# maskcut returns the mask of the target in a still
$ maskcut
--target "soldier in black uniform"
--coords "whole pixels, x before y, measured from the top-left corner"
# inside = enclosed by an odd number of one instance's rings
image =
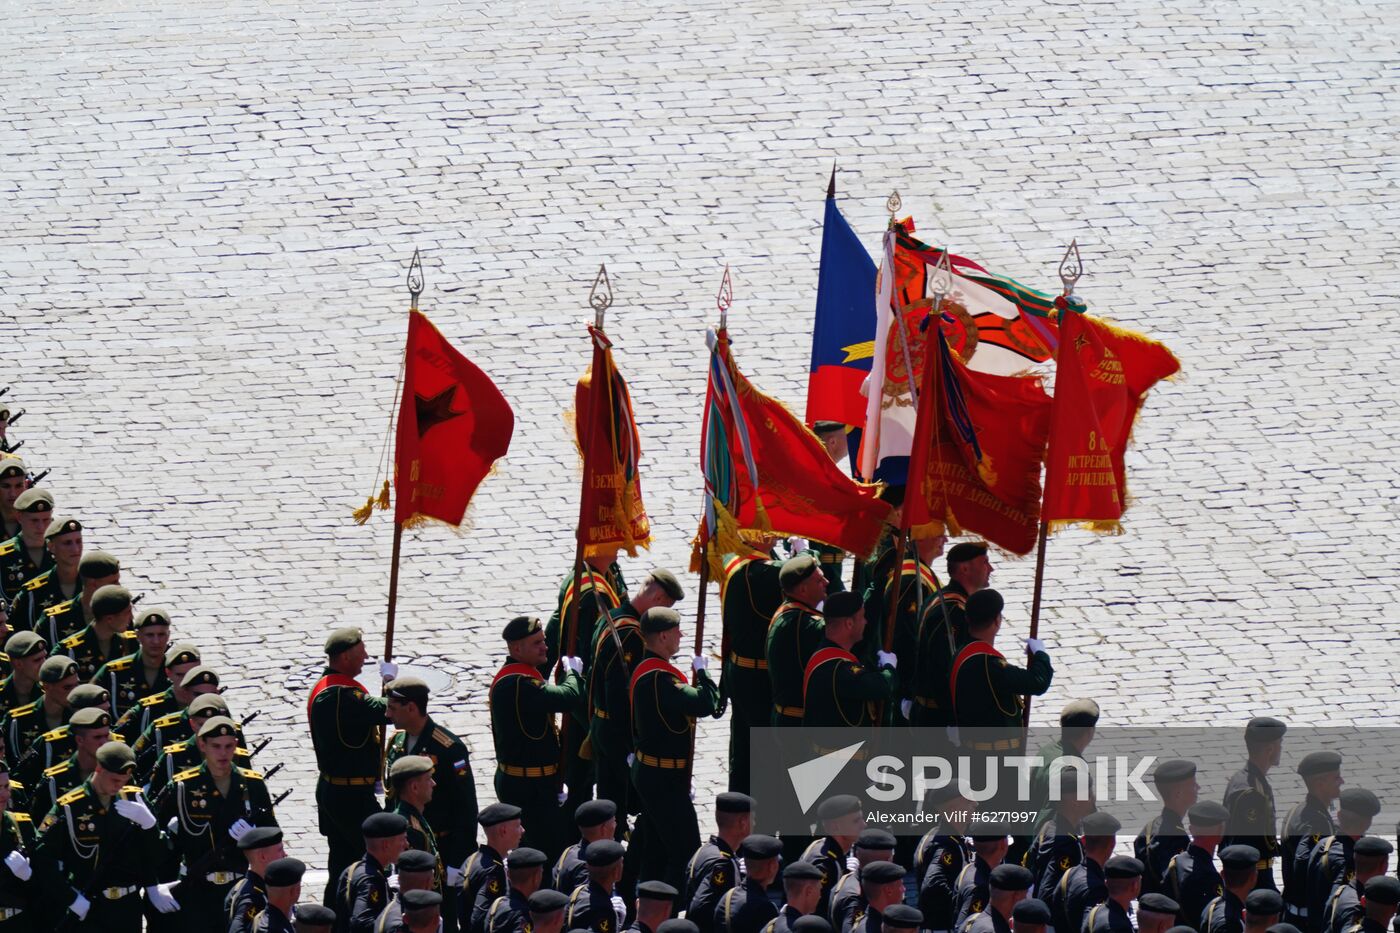
[[[325,642],[327,665],[308,699],[308,719],[319,772],[316,795],[320,833],[327,838],[327,867],[329,879],[323,902],[334,903],[335,886],[343,870],[356,858],[361,846],[361,827],[367,817],[380,809],[375,787],[379,783],[387,700],[370,695],[354,678],[361,673],[368,654],[359,629],[346,628],[334,631]],[[380,663],[381,676],[390,681],[398,670],[392,664]],[[370,918],[383,906],[381,901]]]
[[[1387,873],[1389,866],[1389,855],[1395,849],[1388,841],[1376,836],[1365,836],[1357,841],[1354,847],[1355,867],[1354,877],[1351,881],[1334,887],[1324,908],[1320,929],[1328,933],[1340,933],[1357,920],[1360,913],[1360,900],[1365,884],[1370,878]]]
[[[923,928],[924,920],[922,913],[916,908],[903,903],[896,903],[889,906],[882,915],[881,929],[890,933],[909,933]],[[869,926],[865,925],[866,933],[876,933]]]
[[[545,633],[538,619],[521,616],[510,621],[502,632],[510,653],[507,663],[497,672],[491,684],[488,701],[497,763],[495,786],[498,799],[522,808],[527,844],[557,858],[563,847],[560,805],[567,796],[560,783],[561,746],[554,715],[571,711],[580,700],[583,684],[579,674],[584,669],[580,658],[565,657],[562,679],[556,684],[547,684],[540,672],[546,655]]]
[[[490,904],[505,890],[505,855],[520,844],[523,836],[521,807],[497,802],[481,809],[477,818],[485,836],[485,841],[468,859],[464,868],[464,883],[459,908],[459,924],[469,933],[482,933]]]
[[[961,933],[1011,933],[1010,921],[1015,906],[1027,897],[1029,889],[1034,883],[1034,877],[1031,871],[1019,865],[1004,864],[996,866],[989,874],[988,883],[989,892],[987,904],[982,912],[972,915],[960,928]]]
[[[155,606],[145,608],[136,616],[134,627],[139,650],[107,662],[97,669],[89,681],[107,689],[111,698],[114,719],[135,706],[144,698],[162,693],[170,688],[171,684],[166,674],[164,661],[169,645],[171,621],[168,610]]]
[[[0,873],[0,931],[7,933],[28,933],[39,928],[36,923],[41,896],[41,879],[33,879],[37,868],[44,868],[32,864],[28,853],[34,852],[35,826],[28,813],[10,810],[12,787],[3,756],[0,756],[0,860],[6,867]]]
[[[52,605],[41,613],[35,625],[35,631],[42,636],[52,645],[58,645],[66,638],[80,631],[92,622],[91,600],[96,591],[106,585],[120,584],[120,561],[107,551],[84,551],[78,565],[81,588],[76,596]]]
[[[1380,802],[1374,793],[1368,790],[1348,787],[1341,791],[1338,799],[1337,832],[1320,840],[1312,849],[1307,865],[1306,901],[1308,912],[1308,927],[1316,933],[1324,929],[1325,909],[1333,889],[1349,882],[1355,875],[1354,849],[1357,841],[1365,835],[1380,807]]]
[[[392,891],[388,903],[376,919],[373,927],[374,933],[403,929],[405,895],[415,892],[430,894],[439,900],[435,902],[439,909],[434,921],[433,933],[438,933],[436,925],[440,919],[445,902],[434,890],[438,875],[438,863],[436,858],[426,851],[410,849],[401,854],[396,866],[397,892]]]
[[[1104,866],[1105,881],[1107,896],[1103,902],[1088,909],[1083,922],[1082,933],[1133,933],[1134,928],[1130,916],[1131,903],[1139,894],[1145,867],[1139,859],[1126,856],[1115,856],[1108,859]]]
[[[866,865],[876,862],[893,862],[896,843],[895,837],[887,831],[877,828],[868,828],[861,831],[851,848],[851,856],[847,862],[847,871],[842,875],[833,889],[829,901],[829,913],[833,928],[837,930],[850,930],[867,910],[868,904],[861,881],[861,872]],[[848,868],[854,862],[855,869]]]
[[[699,829],[689,782],[696,716],[715,715],[721,706],[718,687],[705,671],[706,659],[701,655],[690,659],[695,681],[693,687],[686,684],[685,675],[668,662],[681,646],[680,616],[674,609],[658,608],[649,609],[640,621],[646,653],[632,675],[630,687],[635,754],[632,764],[632,780],[640,798],[641,814],[632,845],[638,847],[637,862],[645,879],[661,878],[673,887],[683,884],[687,854],[699,848]]]
[[[49,523],[44,536],[45,546],[52,558],[52,566],[23,583],[9,610],[11,626],[17,629],[38,630],[47,610],[60,603],[73,599],[79,595],[81,583],[78,569],[83,549],[82,523],[72,517],[56,517]]]
[[[1049,928],[1053,921],[1050,909],[1046,903],[1038,898],[1029,897],[1016,904],[1012,913],[1012,927],[1013,933],[1044,933]]]
[[[765,835],[749,835],[741,843],[737,853],[744,862],[744,875],[742,884],[734,886],[724,893],[714,911],[712,928],[718,933],[756,933],[770,920],[776,917],[778,911],[767,896],[767,889],[777,878],[782,844],[777,838]]]
[[[912,685],[911,723],[916,726],[943,727],[954,724],[949,687],[953,659],[970,637],[966,630],[965,607],[968,596],[988,587],[992,569],[985,544],[978,542],[961,542],[949,550],[946,559],[948,582],[924,607],[916,629],[914,663],[906,674]]]
[[[1153,774],[1154,785],[1163,803],[1162,813],[1147,824],[1134,840],[1134,854],[1143,865],[1142,888],[1144,892],[1160,891],[1165,881],[1167,866],[1174,855],[1185,850],[1188,844],[1188,838],[1182,821],[1188,810],[1198,801],[1199,785],[1196,780],[1196,766],[1194,762],[1181,759],[1171,759],[1159,763]]]
[[[579,885],[586,883],[589,874],[586,853],[589,846],[598,841],[614,839],[618,825],[616,805],[609,799],[596,799],[582,803],[575,812],[575,822],[581,837],[581,841],[568,846],[555,862],[549,881],[553,889],[570,895]]]
[[[1191,838],[1187,849],[1173,856],[1169,862],[1164,877],[1165,892],[1180,905],[1176,919],[1179,923],[1195,927],[1199,925],[1206,905],[1212,900],[1223,893],[1223,882],[1212,860],[1223,834],[1228,812],[1221,804],[1207,800],[1193,805],[1188,812],[1188,821]]]
[[[267,902],[264,875],[269,864],[285,856],[282,830],[275,826],[252,827],[240,836],[236,844],[248,864],[242,878],[235,882],[225,899],[223,916],[227,933],[248,933],[256,915],[266,907]]]
[[[716,833],[697,849],[688,862],[685,874],[685,892],[686,914],[703,933],[712,930],[716,906],[724,894],[739,883],[740,875],[738,847],[753,832],[753,799],[745,794],[734,792],[718,794],[715,807]]]
[[[864,828],[864,806],[860,799],[852,795],[837,795],[819,802],[816,815],[824,835],[811,842],[802,854],[801,860],[817,865],[822,874],[822,889],[816,913],[830,920],[830,900],[832,892],[845,870],[847,853]]]
[[[1103,811],[1096,811],[1081,819],[1083,860],[1063,874],[1052,891],[1036,889],[1041,898],[1046,900],[1051,911],[1056,933],[1061,930],[1079,931],[1088,910],[1107,899],[1107,890],[1104,867],[1111,856],[1116,843],[1116,835],[1121,828],[1120,820]]]
[[[586,852],[585,879],[570,891],[566,919],[566,928],[591,930],[595,933],[616,933],[626,927],[627,908],[623,900],[616,892],[616,886],[622,877],[624,849],[621,843],[609,838],[590,843]]]
[[[11,673],[0,682],[0,715],[17,707],[30,703],[39,698],[39,669],[47,658],[47,645],[44,639],[33,632],[19,631],[9,636],[5,643],[5,652],[11,666]]]
[[[1245,900],[1254,888],[1260,852],[1251,846],[1237,844],[1221,847],[1220,851],[1222,892],[1211,900],[1204,909],[1198,921],[1200,933],[1243,933],[1242,917],[1245,909]]]
[[[628,929],[637,933],[659,933],[663,924],[667,922],[673,911],[678,892],[676,888],[661,881],[650,880],[639,883],[636,906],[636,918]]]
[[[956,916],[956,882],[963,869],[974,857],[973,850],[965,838],[969,822],[963,815],[972,811],[961,805],[962,799],[953,786],[935,792],[929,799],[938,820],[917,848],[916,865],[922,866],[922,871],[915,870],[919,879],[918,904],[928,929],[934,933],[951,933]]]
[[[47,733],[65,724],[71,713],[69,694],[79,683],[76,664],[71,659],[60,655],[46,659],[39,669],[40,699],[10,710],[5,725],[6,749],[9,760],[20,761],[31,746]]]
[[[1177,902],[1162,892],[1150,892],[1140,896],[1138,900],[1138,933],[1164,933],[1173,928],[1179,926],[1177,919],[1181,909]],[[1194,925],[1188,929],[1197,929]]]
[[[267,900],[266,907],[254,918],[251,928],[252,933],[293,933],[292,919],[294,908],[301,895],[301,882],[307,866],[299,860],[288,856],[274,861],[268,865],[265,877]]]
[[[1390,876],[1377,876],[1367,882],[1364,889],[1363,909],[1355,922],[1347,929],[1346,933],[1387,933],[1397,912],[1397,905],[1400,905],[1400,879]]]
[[[1004,834],[983,834],[971,836],[974,853],[973,861],[965,866],[955,882],[956,908],[953,930],[960,932],[970,916],[985,909],[989,895],[988,880],[992,870],[1003,863],[1008,849],[1008,837]]]
[[[15,513],[21,528],[20,533],[0,544],[0,594],[9,606],[21,591],[23,584],[53,566],[53,556],[45,546],[45,535],[52,518],[54,502],[52,495],[46,490],[34,486],[19,495],[15,501]]]
[[[878,670],[867,669],[853,651],[863,636],[867,625],[865,610],[859,597],[843,590],[828,597],[824,607],[825,624],[822,637],[807,662],[803,675],[802,724],[809,727],[865,727],[877,724],[882,708],[894,695],[896,654],[882,650],[877,651]],[[823,755],[835,749],[819,748],[814,751]]]
[[[527,898],[527,917],[520,928],[527,933],[559,933],[563,928],[564,917],[568,902],[567,895],[549,888],[539,888]]]
[[[1342,757],[1336,752],[1322,751],[1306,754],[1297,767],[1297,772],[1303,779],[1308,792],[1305,800],[1290,811],[1283,821],[1281,853],[1285,920],[1305,930],[1312,930],[1307,905],[1307,864],[1313,845],[1337,831],[1328,808],[1338,797],[1343,783],[1341,773]]]
[[[792,933],[795,924],[806,919],[818,920],[826,925],[824,933],[832,933],[830,923],[817,915],[816,911],[820,904],[823,888],[823,874],[821,868],[810,862],[801,861],[787,864],[782,870],[782,883],[785,901],[776,918],[763,927],[763,933]]]
[[[1024,866],[1030,868],[1036,880],[1036,891],[1042,893],[1053,891],[1064,873],[1082,862],[1083,852],[1079,837],[1080,823],[1085,816],[1094,811],[1095,803],[1087,770],[1066,768],[1057,775],[1057,800],[1053,802],[1024,859]]]
[[[1244,911],[1241,926],[1242,933],[1264,933],[1271,930],[1275,933],[1301,933],[1290,924],[1279,923],[1284,907],[1281,893],[1270,889],[1257,889],[1248,893],[1244,900]]]
[[[142,734],[146,732],[157,718],[185,709],[193,699],[193,691],[182,686],[186,675],[201,664],[201,654],[199,648],[190,643],[180,643],[167,649],[164,659],[165,676],[169,686],[162,692],[145,697],[118,717],[113,731],[130,745],[134,745]]]
[[[747,793],[750,785],[750,728],[770,726],[772,719],[772,686],[765,654],[766,633],[776,611],[784,600],[779,578],[782,562],[772,558],[771,548],[776,538],[762,537],[747,554],[725,554],[720,588],[724,656],[721,683],[722,692],[732,703],[728,757],[728,790]]]
[[[1231,777],[1226,787],[1223,802],[1230,814],[1223,845],[1250,845],[1260,852],[1256,886],[1272,890],[1277,889],[1273,874],[1273,859],[1279,855],[1276,811],[1273,791],[1267,776],[1269,771],[1279,763],[1286,724],[1272,717],[1257,717],[1250,720],[1245,729],[1245,742],[1248,757],[1245,766]]]
[[[434,831],[437,847],[445,866],[458,870],[476,848],[477,798],[468,748],[459,737],[435,721],[428,713],[429,687],[419,678],[398,677],[386,686],[388,716],[398,730],[391,740],[386,762],[388,768],[401,755],[421,755],[432,761],[435,788],[422,814]],[[452,914],[453,899],[444,894],[445,914]]]
[[[518,847],[510,852],[506,859],[507,891],[493,901],[487,911],[485,929],[490,933],[523,933],[528,920],[528,898],[542,887],[544,866],[549,862],[545,853],[531,847]]]
[[[902,902],[904,893],[903,880],[905,871],[903,867],[888,861],[873,861],[860,868],[861,892],[864,906],[850,916],[842,929],[842,933],[877,933],[881,929],[883,912],[892,906]],[[837,926],[836,918],[832,915],[833,929]]]
[[[381,812],[370,815],[362,821],[363,856],[348,865],[337,878],[333,886],[333,908],[348,933],[370,933],[376,919],[388,902],[387,872],[407,847],[408,822],[398,814]]]

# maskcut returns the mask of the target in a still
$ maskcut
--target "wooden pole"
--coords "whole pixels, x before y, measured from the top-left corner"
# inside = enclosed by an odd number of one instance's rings
[[[392,544],[391,561],[386,618],[385,646],[383,660],[387,662],[392,660],[395,629],[396,608],[403,526],[401,522],[395,522]]]
[[[1038,637],[1038,629],[1043,587],[1048,524],[1042,520],[1040,524],[1037,547],[1037,553],[1030,623],[1029,637],[1033,639]],[[1028,728],[1031,714],[1032,697],[1028,695],[1025,699],[1023,713],[1023,727]],[[1032,656],[1028,646],[1027,651],[1028,664]]]

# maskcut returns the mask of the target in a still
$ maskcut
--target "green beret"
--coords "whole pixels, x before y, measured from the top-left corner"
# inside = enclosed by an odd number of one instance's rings
[[[1149,912],[1173,915],[1180,911],[1180,905],[1173,899],[1164,894],[1157,892],[1151,892],[1140,896],[1138,903],[1139,910]]]
[[[294,905],[293,912],[295,919],[295,926],[299,932],[304,927],[331,927],[336,921],[336,914],[332,909],[318,903],[308,902]]]
[[[137,615],[134,626],[137,631],[152,625],[161,625],[170,626],[171,622],[168,610],[164,607],[152,606],[144,609]]]
[[[367,839],[374,839],[391,838],[407,832],[409,825],[406,819],[397,813],[387,812],[373,813],[361,822],[361,834]]]
[[[20,494],[14,502],[14,509],[19,512],[34,513],[53,510],[54,504],[54,498],[47,490],[35,487],[31,487]]]
[[[547,888],[541,888],[528,896],[527,901],[528,910],[533,914],[550,914],[564,909],[569,904],[569,896],[561,892]]]
[[[1378,796],[1369,790],[1358,788],[1345,788],[1340,793],[1338,803],[1339,810],[1344,810],[1366,818],[1373,818],[1380,812],[1381,806]]]
[[[360,644],[362,640],[362,631],[358,628],[348,627],[338,629],[332,632],[325,641],[324,648],[325,654],[329,657],[333,657]]]
[[[442,903],[442,895],[437,892],[426,889],[417,889],[400,893],[399,898],[405,913],[411,913],[440,907]]]
[[[405,755],[395,760],[391,766],[389,776],[394,786],[398,787],[400,782],[431,772],[434,768],[434,763],[429,757],[418,755]]]
[[[1188,822],[1193,825],[1206,826],[1224,823],[1229,819],[1229,811],[1220,803],[1209,800],[1205,800],[1192,805],[1188,811]]]
[[[1390,842],[1378,836],[1365,836],[1356,841],[1353,851],[1357,855],[1374,856],[1389,855],[1394,849]]]
[[[923,914],[918,908],[902,903],[897,903],[889,906],[881,914],[882,925],[895,929],[917,929],[923,926]]]
[[[980,628],[992,622],[1003,612],[1005,604],[1002,596],[996,591],[992,589],[984,589],[970,595],[965,602],[964,612],[967,626],[974,628]]]
[[[519,847],[510,851],[506,859],[508,869],[527,869],[545,865],[548,860],[547,855],[540,850],[528,847]]]
[[[1321,774],[1339,771],[1342,765],[1342,757],[1339,753],[1331,751],[1319,751],[1307,754],[1301,761],[1297,767],[1297,773],[1304,778]]]
[[[737,792],[723,792],[717,795],[715,808],[716,812],[729,813],[749,813],[753,811],[754,801],[750,795]]]
[[[782,875],[783,881],[823,880],[822,870],[813,863],[802,861],[788,863],[783,869]]]
[[[648,582],[656,582],[671,599],[678,601],[684,599],[684,591],[679,581],[671,571],[661,568],[656,568],[651,571],[646,578]]]
[[[484,829],[503,823],[521,818],[522,811],[520,807],[511,804],[495,803],[487,806],[479,811],[477,821]]]
[[[636,888],[638,898],[643,899],[673,901],[680,895],[677,889],[663,882],[653,880],[640,882]]]
[[[760,859],[775,858],[779,856],[783,847],[783,843],[775,837],[761,834],[753,834],[744,838],[736,852],[739,856],[748,859]]]
[[[264,882],[269,887],[291,887],[300,883],[306,871],[306,865],[296,858],[284,857],[268,864],[264,872]]]
[[[25,462],[18,457],[4,456],[0,458],[0,480],[13,475],[26,476],[28,471]]]
[[[395,699],[407,701],[415,701],[426,706],[430,690],[428,684],[420,678],[412,676],[400,676],[389,682],[385,689],[387,696]]]
[[[586,801],[578,805],[575,812],[575,824],[581,829],[593,828],[602,825],[617,815],[617,807],[615,803],[609,800],[600,798]]]
[[[897,864],[887,860],[879,860],[866,863],[859,871],[859,880],[863,883],[882,884],[902,880],[905,873],[904,869]]]
[[[1181,759],[1169,759],[1160,763],[1154,772],[1153,777],[1154,784],[1159,787],[1165,784],[1173,783],[1195,777],[1197,769],[1195,762]]]
[[[7,655],[12,661],[18,659],[27,657],[47,648],[45,640],[34,632],[26,630],[22,630],[11,635],[5,643],[4,650]]]
[[[1280,892],[1270,889],[1257,889],[1249,893],[1245,900],[1245,911],[1259,917],[1264,917],[1281,914],[1284,908],[1284,903]]]
[[[861,799],[853,795],[837,795],[824,800],[818,805],[817,814],[820,820],[830,820],[839,818],[864,811]]]
[[[644,612],[639,623],[641,630],[644,634],[655,634],[677,628],[681,623],[681,615],[673,609],[662,607],[654,607]]]
[[[217,673],[211,667],[199,665],[185,673],[180,685],[184,689],[191,689],[197,686],[219,686],[220,681]]]
[[[70,658],[59,654],[46,659],[40,667],[39,676],[40,683],[51,684],[60,682],[69,676],[77,674],[77,664]]]
[[[800,554],[783,562],[779,572],[779,582],[782,589],[790,590],[799,585],[819,569],[819,561],[810,554]]]
[[[1261,857],[1258,849],[1252,846],[1241,844],[1235,844],[1220,849],[1219,854],[1222,865],[1228,869],[1247,869],[1256,866]]]
[[[283,841],[283,834],[281,828],[274,826],[258,827],[247,830],[237,841],[235,846],[243,852],[267,847]]]
[[[852,847],[854,848],[879,851],[895,849],[897,843],[895,837],[886,830],[872,827],[862,830]]]
[[[1121,822],[1114,816],[1104,811],[1099,810],[1086,815],[1081,822],[1081,830],[1085,836],[1115,836],[1122,827]]]
[[[95,756],[98,765],[108,772],[129,772],[134,771],[136,764],[135,754],[131,748],[123,742],[117,741],[112,741],[104,744],[97,751]]]
[[[226,702],[221,695],[214,693],[206,693],[198,696],[188,705],[187,712],[190,717],[218,715],[228,715],[229,709]]]
[[[191,643],[179,643],[168,648],[164,658],[164,667],[169,668],[187,664],[198,664],[202,661],[200,649]]]
[[[1004,891],[1015,891],[1028,890],[1034,882],[1034,876],[1029,870],[1019,865],[1004,863],[992,868],[987,880],[992,889]]]
[[[84,553],[79,562],[78,569],[80,577],[87,580],[100,579],[118,574],[120,570],[120,565],[118,559],[109,553],[101,550],[97,550]]]
[[[45,541],[50,540],[61,535],[71,533],[78,533],[82,531],[82,524],[77,520],[68,516],[68,518],[55,518],[49,525],[45,533]]]
[[[955,566],[974,560],[987,554],[988,550],[987,544],[983,542],[960,542],[948,550],[946,558],[947,569],[951,573]]]
[[[592,867],[607,867],[615,864],[624,857],[625,849],[622,844],[611,839],[601,839],[590,843],[584,847],[583,856],[587,864]]]
[[[115,584],[108,584],[97,589],[91,599],[90,606],[94,618],[101,618],[119,613],[130,607],[132,603],[132,595],[126,587]]]
[[[1015,904],[1011,918],[1021,924],[1040,925],[1049,925],[1052,921],[1052,916],[1048,905],[1042,899],[1029,897]]]
[[[1145,868],[1142,862],[1133,857],[1120,855],[1110,857],[1104,865],[1104,872],[1106,877],[1123,879],[1140,877],[1144,874]]]
[[[399,872],[435,872],[437,863],[436,859],[433,854],[423,850],[411,849],[404,852],[398,859],[397,868]]]
[[[542,630],[541,622],[538,618],[527,616],[518,616],[509,621],[503,630],[503,637],[506,642],[511,643],[524,639]]]
[[[69,693],[68,700],[70,706],[74,711],[93,707],[97,707],[110,702],[108,691],[98,684],[77,684]]]
[[[1075,727],[1096,726],[1100,717],[1100,707],[1093,699],[1077,699],[1069,702],[1062,709],[1060,715],[1060,723],[1062,727]]]
[[[197,734],[198,738],[203,739],[226,737],[238,738],[238,727],[228,716],[216,715],[207,719],[199,729]]]
[[[863,607],[863,600],[854,592],[842,590],[831,594],[826,597],[823,607],[823,616],[828,620],[850,618],[855,616]]]
[[[74,729],[94,729],[112,726],[112,717],[108,712],[96,707],[88,707],[79,710],[73,714],[69,720],[70,727]]]

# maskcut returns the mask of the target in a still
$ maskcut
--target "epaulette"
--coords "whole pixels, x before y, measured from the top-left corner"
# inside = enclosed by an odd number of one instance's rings
[[[61,646],[67,648],[76,648],[82,643],[82,631],[59,641]]]
[[[134,657],[128,656],[111,660],[104,665],[110,671],[121,671],[130,668],[134,661]]]
[[[448,733],[440,727],[436,727],[432,736],[433,739],[445,746],[451,746],[452,740]]]
[[[12,719],[19,716],[24,716],[32,714],[37,710],[40,701],[36,701],[38,700],[12,708],[7,715]]]
[[[40,737],[42,741],[53,742],[63,738],[70,734],[71,730],[68,725],[65,725],[44,733]]]
[[[32,818],[28,813],[15,811],[9,813],[16,822],[32,822]],[[13,787],[13,782],[11,786]]]
[[[188,739],[182,741],[171,743],[163,747],[162,752],[167,755],[174,754],[187,750],[189,743]]]
[[[171,713],[156,719],[153,725],[159,727],[167,727],[175,724],[181,719],[182,713]]]
[[[55,616],[60,614],[65,611],[72,601],[70,600],[51,607],[46,608],[44,611],[47,616]]]
[[[71,763],[66,760],[57,764],[44,769],[43,774],[46,777],[53,777],[63,773],[69,769]]]
[[[255,780],[263,780],[265,775],[261,772],[240,767],[238,770],[241,776],[246,779]]]
[[[34,591],[44,586],[50,576],[54,571],[50,570],[42,573],[22,585],[25,590]]]
[[[127,785],[122,787],[119,793],[128,795],[133,794],[138,796],[143,792],[141,787],[133,785]]]
[[[0,543],[0,556],[5,556],[17,552],[20,546],[12,539]]]
[[[174,781],[181,781],[189,779],[195,776],[200,772],[200,768],[197,767],[177,773],[173,778]]]
[[[9,663],[10,659],[7,653],[3,652],[0,652],[0,662]]]
[[[85,796],[84,789],[81,785],[80,787],[66,793],[59,797],[55,804],[62,806],[70,805],[79,801]]]
[[[235,747],[235,756],[241,756],[245,758],[251,758],[251,752],[247,748],[241,747]]]
[[[16,781],[12,779],[10,782],[10,788],[13,790],[18,790],[22,791],[25,789],[25,785],[20,782]]]
[[[158,705],[166,695],[163,692],[139,699],[138,704],[142,707],[150,707]]]

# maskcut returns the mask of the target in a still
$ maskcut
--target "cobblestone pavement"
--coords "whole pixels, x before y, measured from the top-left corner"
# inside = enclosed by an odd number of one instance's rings
[[[696,451],[706,328],[723,263],[734,265],[736,357],[756,382],[801,410],[825,183],[835,157],[845,213],[875,249],[889,190],[899,188],[923,236],[1046,289],[1065,242],[1078,236],[1089,272],[1079,289],[1095,310],[1165,338],[1184,360],[1185,378],[1156,391],[1137,430],[1129,534],[1112,540],[1071,533],[1052,540],[1045,629],[1059,672],[1037,722],[1072,695],[1098,696],[1108,724],[1240,722],[1266,710],[1298,722],[1387,725],[1396,712],[1396,419],[1394,303],[1400,294],[1395,4],[1353,2],[1007,2],[993,5],[796,2],[575,3],[145,2],[8,6],[0,62],[0,311],[11,398],[30,413],[14,432],[93,545],[116,551],[148,601],[174,605],[179,633],[200,641],[227,678],[236,712],[264,711],[254,733],[274,738],[261,763],[287,762],[273,784],[297,789],[282,811],[296,851],[319,861],[303,703],[327,629],[354,622],[381,638],[390,532],[383,515],[362,529],[348,517],[371,488],[405,324],[404,264],[415,245],[425,252],[430,317],[501,384],[519,419],[512,452],[477,497],[470,534],[418,530],[405,540],[397,653],[450,677],[443,720],[470,740],[483,798],[492,799],[485,689],[506,617],[548,611],[571,552],[576,462],[560,416],[587,355],[585,295],[599,261],[607,260],[618,298],[608,324],[635,395],[656,547],[627,568],[682,567],[700,499]],[[1011,634],[1024,634],[1032,564],[1000,566]],[[701,725],[700,800],[722,783],[722,724]]]

